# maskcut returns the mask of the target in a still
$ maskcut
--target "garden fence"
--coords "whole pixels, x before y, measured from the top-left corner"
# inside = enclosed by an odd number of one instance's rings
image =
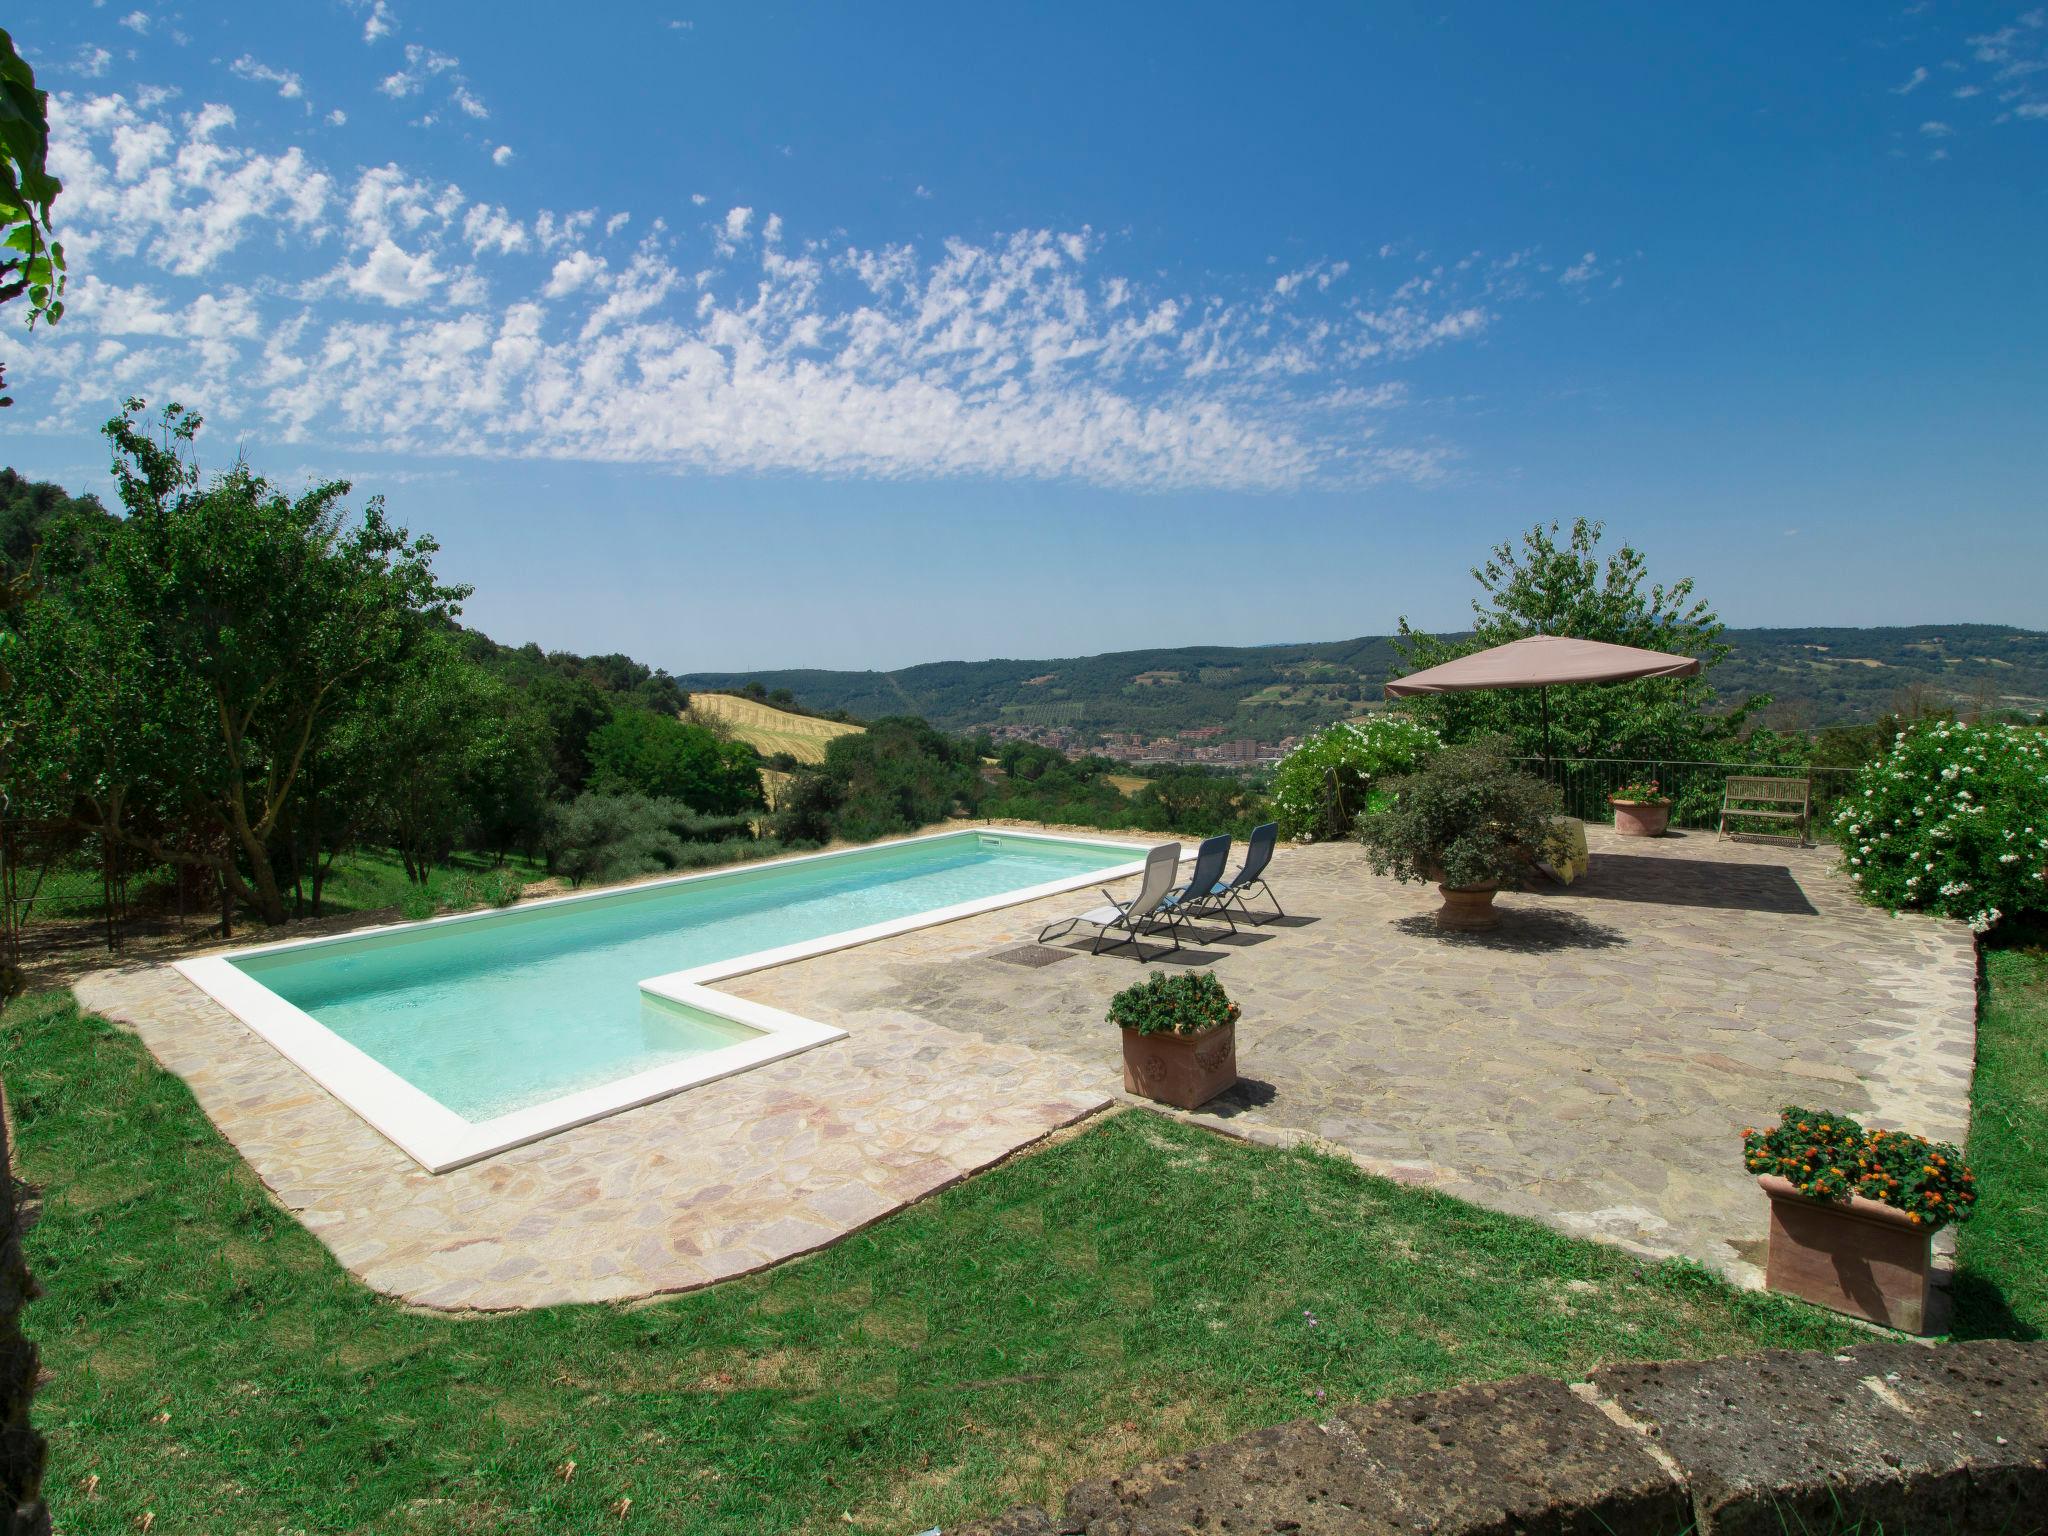
[[[214,880],[196,870],[153,863],[116,841],[68,822],[0,819],[0,966],[10,970],[90,945],[118,952],[126,938],[175,922],[181,932],[188,918],[206,918],[218,911]]]
[[[1727,779],[1738,776],[1758,776],[1808,780],[1812,786],[1811,831],[1817,838],[1825,832],[1833,807],[1848,789],[1854,777],[1853,769],[1671,760],[1623,759],[1525,759],[1523,765],[1559,788],[1567,814],[1592,822],[1611,822],[1610,794],[1623,785],[1654,779],[1673,802],[1671,822],[1676,826],[1711,830],[1717,827]]]

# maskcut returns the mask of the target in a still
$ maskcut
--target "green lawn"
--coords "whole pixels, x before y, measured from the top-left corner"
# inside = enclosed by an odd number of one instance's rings
[[[1372,1398],[1533,1370],[1574,1374],[1605,1360],[1836,1344],[1863,1336],[1819,1313],[1454,1201],[1364,1176],[1346,1162],[1240,1144],[1134,1111],[969,1182],[817,1255],[761,1276],[655,1304],[458,1319],[406,1311],[358,1286],[266,1193],[189,1097],[131,1038],[50,992],[0,1014],[0,1061],[16,1116],[21,1170],[45,1201],[27,1246],[46,1294],[26,1316],[50,1370],[36,1412],[52,1443],[49,1493],[64,1532],[129,1532],[151,1511],[154,1532],[580,1532],[617,1527],[608,1510],[630,1497],[628,1528],[667,1532],[907,1532],[1057,1493],[1077,1478],[1344,1399]]]
[[[1956,1287],[1956,1332],[1963,1336],[2041,1337],[2048,1329],[2048,919],[2003,924],[1986,943],[1971,1134],[1967,1150],[1980,1192],[1974,1219],[1958,1232],[1960,1270]]]

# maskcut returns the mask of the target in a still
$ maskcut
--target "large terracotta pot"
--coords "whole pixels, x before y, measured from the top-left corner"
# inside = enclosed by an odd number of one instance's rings
[[[1139,1033],[1128,1029],[1122,1030],[1125,1091],[1186,1110],[1193,1110],[1232,1087],[1238,1081],[1234,1021],[1193,1036]]]
[[[1931,1233],[1901,1210],[1856,1195],[1843,1202],[1818,1200],[1801,1194],[1788,1179],[1763,1174],[1757,1181],[1771,1202],[1767,1271],[1767,1287],[1858,1318],[1915,1334],[1927,1332]]]
[[[1629,801],[1609,799],[1614,813],[1614,827],[1618,836],[1657,837],[1664,835],[1668,827],[1671,810],[1670,801]]]
[[[1454,887],[1444,882],[1444,871],[1434,868],[1430,874],[1437,882],[1443,901],[1435,916],[1437,928],[1449,932],[1473,932],[1490,930],[1498,926],[1501,916],[1492,904],[1500,885],[1498,881],[1463,887]]]

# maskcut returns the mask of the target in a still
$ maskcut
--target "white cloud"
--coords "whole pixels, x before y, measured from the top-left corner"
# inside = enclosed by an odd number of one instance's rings
[[[1587,251],[1577,262],[1569,266],[1560,274],[1559,281],[1567,285],[1579,285],[1590,281],[1598,274],[1597,259],[1595,252]]]
[[[147,34],[151,26],[151,18],[143,11],[137,10],[129,13],[120,19],[119,25],[139,34]]]
[[[348,121],[346,111],[337,108],[330,111],[326,116],[325,121],[331,126],[343,126]]]
[[[1902,84],[1892,89],[1894,94],[1905,95],[1910,93],[1926,82],[1929,77],[1929,71],[1923,67],[1916,67]]]
[[[267,66],[246,53],[233,60],[229,67],[231,72],[243,80],[276,85],[278,95],[284,99],[301,99],[304,93],[302,79],[296,72],[281,70]]]
[[[508,165],[516,155],[509,145],[498,144],[491,151],[491,159],[494,165],[501,167]]]
[[[681,471],[1074,479],[1107,486],[1263,488],[1445,478],[1456,464],[1456,445],[1397,431],[1413,413],[1401,361],[1482,335],[1519,296],[1521,253],[1424,269],[1387,293],[1351,280],[1344,261],[1309,262],[1284,287],[1192,292],[1117,267],[1122,244],[1087,230],[1032,229],[923,247],[804,238],[792,222],[741,203],[686,236],[655,222],[627,256],[598,247],[627,230],[626,214],[505,208],[393,163],[335,177],[293,149],[270,155],[241,142],[227,107],[145,111],[119,95],[57,98],[53,168],[66,178],[72,237],[90,254],[67,325],[38,342],[34,412],[87,424],[122,392],[185,398],[232,428],[307,442],[329,457],[367,451],[632,461]]]
[[[363,33],[364,42],[372,44],[395,32],[397,23],[385,0],[371,0],[367,7],[358,0],[352,0],[352,7],[360,12],[366,11]]]
[[[361,262],[353,266],[345,265],[336,272],[350,291],[392,307],[416,307],[431,301],[438,287],[448,280],[438,269],[431,252],[404,250],[387,236],[379,239]]]
[[[1924,136],[1931,138],[1944,138],[1953,136],[1956,130],[1946,122],[1930,120],[1922,122],[1919,127],[1919,132]]]
[[[542,296],[549,298],[564,297],[586,286],[606,269],[606,262],[584,251],[578,251],[556,262]]]
[[[397,71],[380,80],[378,87],[380,92],[395,99],[401,99],[419,92],[423,84],[418,76],[404,71]]]
[[[928,187],[920,183],[914,187],[913,194],[916,198],[927,200],[931,199],[934,195]]]
[[[72,67],[75,72],[90,78],[97,78],[105,75],[114,55],[104,47],[88,47],[82,49]]]
[[[466,85],[458,82],[453,90],[452,99],[457,107],[468,115],[479,120],[488,118],[489,112],[483,102],[470,91]]]

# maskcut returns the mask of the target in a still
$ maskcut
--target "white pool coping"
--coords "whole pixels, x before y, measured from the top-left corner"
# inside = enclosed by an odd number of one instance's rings
[[[711,982],[1138,874],[1151,845],[1003,828],[958,829],[832,851],[797,855],[415,922],[377,925],[344,933],[246,947],[173,962],[175,968],[375,1129],[433,1174],[445,1171],[622,1111],[843,1038],[845,1030],[713,989]],[[569,1094],[485,1121],[467,1121],[237,967],[236,960],[505,917],[815,861],[841,859],[910,844],[964,837],[1046,842],[1131,851],[1129,862],[642,980],[642,992],[760,1031],[759,1037]]]

